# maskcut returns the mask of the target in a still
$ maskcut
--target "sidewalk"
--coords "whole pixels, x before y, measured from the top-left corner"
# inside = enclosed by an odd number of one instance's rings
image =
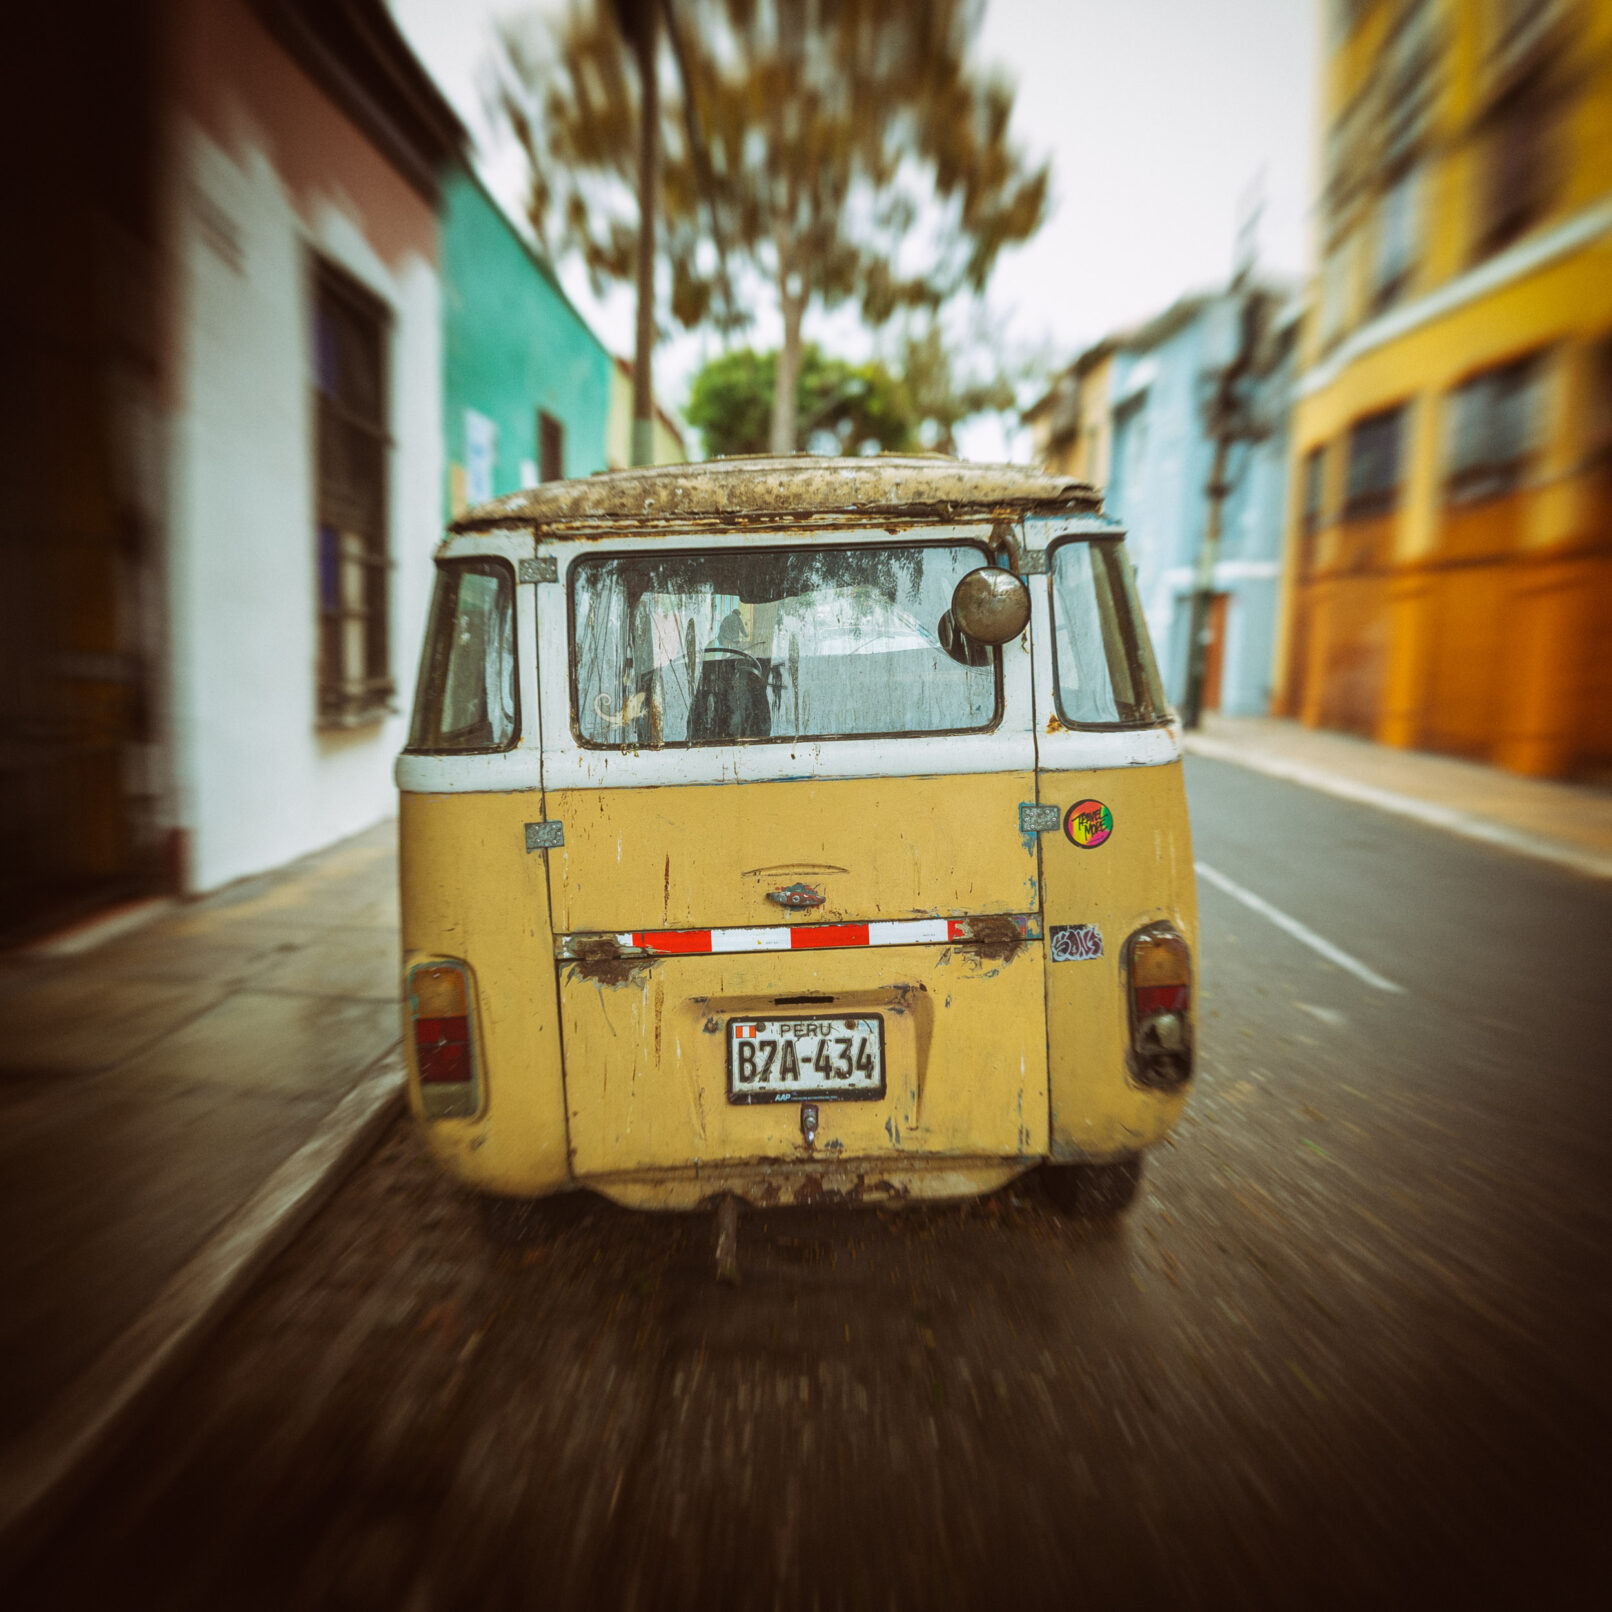
[[[69,1400],[93,1418],[84,1385],[93,1383],[104,1401],[125,1393],[120,1353],[137,1374],[217,1295],[285,1220],[317,1198],[319,1174],[327,1175],[396,1108],[399,1029],[395,824],[388,822],[336,847],[193,904],[173,907],[141,927],[74,955],[10,954],[0,966],[0,1213],[7,1232],[0,1254],[0,1476],[20,1493],[24,1450],[37,1467],[43,1428],[54,1446],[79,1437],[60,1409]],[[21,1502],[0,1494],[0,1512]]]
[[[1183,736],[1187,752],[1233,763],[1412,818],[1458,834],[1561,865],[1591,877],[1612,878],[1612,790],[1519,777],[1488,766],[1429,753],[1395,749],[1355,737],[1270,718],[1229,718],[1209,715],[1200,732]]]

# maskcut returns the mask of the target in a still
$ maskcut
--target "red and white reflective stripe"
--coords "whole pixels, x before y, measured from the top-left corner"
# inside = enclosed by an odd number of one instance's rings
[[[973,937],[973,925],[981,920],[939,918],[903,921],[632,932],[619,932],[611,937],[621,952],[657,955],[718,954],[968,942]],[[1021,934],[1034,938],[1040,929],[1031,918],[1017,914],[1011,919]],[[574,935],[562,939],[562,955],[577,956],[588,938]]]

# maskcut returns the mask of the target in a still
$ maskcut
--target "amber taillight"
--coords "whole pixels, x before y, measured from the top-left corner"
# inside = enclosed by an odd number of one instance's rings
[[[471,990],[466,965],[455,961],[440,960],[416,965],[408,973],[408,1000],[417,1071],[424,1105],[432,1117],[449,1117],[475,1111],[476,1064],[471,1022]]]

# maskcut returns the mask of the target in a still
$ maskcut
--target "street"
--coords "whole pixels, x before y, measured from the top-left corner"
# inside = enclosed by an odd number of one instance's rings
[[[10,1606],[319,1607],[705,1606],[1598,1604],[1606,1571],[1608,1250],[1612,1243],[1612,1064],[1598,1020],[1612,993],[1612,886],[1220,762],[1187,761],[1202,913],[1201,1069],[1184,1124],[1149,1162],[1137,1205],[1115,1223],[1070,1223],[1028,1178],[985,1202],[927,1210],[747,1212],[740,1221],[740,1288],[713,1283],[709,1216],[639,1216],[584,1197],[546,1205],[529,1247],[489,1247],[472,1203],[437,1173],[401,1121],[232,1318],[5,1596]]]

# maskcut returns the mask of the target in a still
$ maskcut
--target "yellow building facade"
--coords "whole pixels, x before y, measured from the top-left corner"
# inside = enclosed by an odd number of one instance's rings
[[[1612,776],[1612,0],[1330,0],[1325,27],[1323,192],[1318,212],[1320,258],[1293,427],[1295,453],[1275,708],[1313,725],[1354,731],[1390,744],[1444,751],[1536,776]]]
[[[1083,353],[1038,402],[1025,411],[1023,420],[1030,429],[1032,460],[1048,472],[1080,480],[1102,491],[1110,479],[1112,443],[1111,400],[1115,340],[1109,338]]]
[[[610,402],[606,444],[608,469],[630,468],[632,462],[632,435],[634,400],[633,369],[628,360],[617,357],[612,365]],[[664,408],[657,403],[652,431],[653,463],[659,465],[687,462],[688,455],[681,431]]]

